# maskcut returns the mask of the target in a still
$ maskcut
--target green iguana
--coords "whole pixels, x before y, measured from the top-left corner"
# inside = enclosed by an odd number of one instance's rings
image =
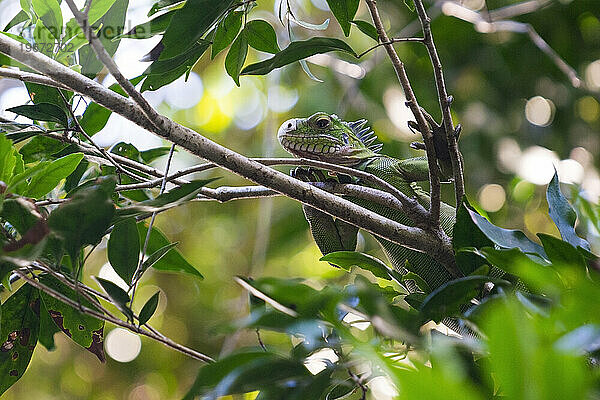
[[[428,165],[426,156],[401,160],[379,154],[382,144],[375,144],[375,134],[365,125],[367,121],[345,122],[335,115],[319,112],[307,118],[290,119],[282,124],[278,131],[278,139],[285,150],[298,157],[312,159],[355,168],[372,174],[391,184],[410,197],[415,197],[424,207],[429,208],[430,199],[427,193],[415,182],[428,180]],[[302,206],[315,241],[323,254],[338,251],[354,251],[357,243],[357,228],[309,206]],[[451,280],[451,276],[443,266],[425,254],[411,250],[381,238],[377,238],[394,268],[400,272],[405,273],[407,268],[422,278],[432,290]],[[381,215],[406,225],[414,225],[413,221],[398,210],[390,208],[361,199],[349,198],[354,202]],[[440,221],[442,229],[451,237],[455,218],[455,209],[447,204],[441,203]],[[314,181],[316,175],[309,171],[299,168],[295,173],[296,177],[308,181]]]

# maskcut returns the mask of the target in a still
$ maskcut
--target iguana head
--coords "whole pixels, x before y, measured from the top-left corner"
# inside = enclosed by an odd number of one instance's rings
[[[382,146],[381,144],[373,144],[376,138],[374,134],[369,127],[365,127],[366,119],[353,122],[345,122],[335,115],[319,112],[307,118],[295,118],[285,121],[278,130],[278,139],[284,149],[295,156],[345,165],[354,165],[359,163],[363,160],[377,155]]]

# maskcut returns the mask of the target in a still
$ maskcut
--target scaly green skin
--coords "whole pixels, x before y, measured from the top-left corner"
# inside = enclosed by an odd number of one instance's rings
[[[430,198],[415,182],[428,180],[428,170],[427,159],[423,157],[401,160],[378,154],[379,145],[373,145],[374,135],[364,126],[365,120],[350,123],[344,122],[336,116],[320,112],[306,118],[291,119],[283,123],[278,132],[278,138],[283,147],[294,156],[348,166],[368,172],[388,182],[410,197],[415,197],[424,207],[429,208]],[[303,206],[304,212],[315,241],[323,254],[343,250],[352,251],[356,249],[357,228],[308,206]],[[414,251],[381,238],[377,238],[394,268],[403,273],[408,269],[423,278],[432,290],[453,279],[443,266],[425,254]],[[381,215],[406,225],[414,225],[413,221],[398,210],[385,207],[362,199],[350,198],[350,200]],[[451,237],[456,212],[452,206],[442,203],[440,216],[442,229]]]

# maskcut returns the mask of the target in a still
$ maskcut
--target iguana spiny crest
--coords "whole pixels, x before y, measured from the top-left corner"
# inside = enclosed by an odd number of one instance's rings
[[[335,115],[322,112],[318,112],[307,118],[295,118],[285,121],[278,130],[278,139],[284,149],[295,156],[329,162],[344,165],[355,165],[368,158],[376,156],[383,145],[374,143],[376,137],[369,127],[365,126],[367,121],[363,119],[353,122],[345,122]]]

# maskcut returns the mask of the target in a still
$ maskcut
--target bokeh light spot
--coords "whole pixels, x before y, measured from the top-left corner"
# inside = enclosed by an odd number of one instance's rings
[[[515,185],[512,192],[512,195],[515,200],[519,202],[524,202],[530,199],[534,195],[535,189],[535,185],[525,180],[522,180]]]
[[[600,115],[600,105],[597,100],[590,96],[585,96],[577,101],[575,107],[578,115],[585,121],[589,123],[595,122],[599,119]]]
[[[587,66],[585,72],[585,78],[589,87],[596,90],[600,89],[600,60],[596,60]]]
[[[327,362],[333,363],[338,362],[339,358],[332,349],[328,348],[324,348],[317,351],[305,359],[304,364],[307,369],[314,375],[315,375],[324,370],[327,366]]]
[[[132,361],[138,356],[141,350],[141,339],[136,335],[123,328],[115,328],[106,335],[105,340],[105,350],[110,357],[116,361],[124,363]]]
[[[541,96],[535,96],[528,100],[525,106],[525,115],[527,120],[532,124],[539,126],[547,126],[552,122],[554,105],[551,101]]]
[[[576,183],[578,184],[582,182],[584,175],[584,168],[580,163],[575,160],[571,159],[567,159],[560,161],[557,167],[559,178],[560,181],[566,183]]]
[[[369,381],[368,386],[374,398],[378,400],[391,400],[397,398],[398,394],[397,390],[389,378],[384,376],[378,376]]]
[[[548,183],[554,174],[554,166],[559,160],[556,154],[552,151],[543,147],[537,146],[533,146],[526,149],[523,153],[519,161],[517,168],[517,172],[519,176],[537,185],[544,185]]]
[[[494,212],[498,211],[502,208],[505,203],[506,198],[506,194],[504,188],[497,184],[488,184],[483,187],[479,192],[478,196],[481,207],[485,210],[489,212]]]

